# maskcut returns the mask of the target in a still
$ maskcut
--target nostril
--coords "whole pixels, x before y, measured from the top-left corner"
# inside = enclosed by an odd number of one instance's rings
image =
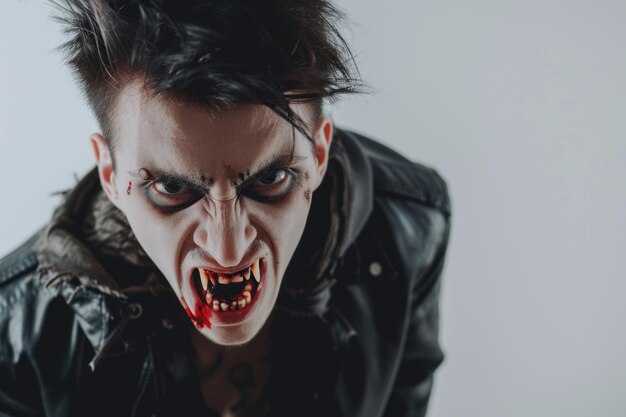
[[[257,234],[256,229],[255,227],[249,224],[246,227],[244,234],[245,234],[246,241],[249,243],[253,241],[256,237]]]
[[[194,235],[194,241],[196,245],[204,249],[207,248],[208,242],[208,232],[203,228],[199,228],[195,230]]]

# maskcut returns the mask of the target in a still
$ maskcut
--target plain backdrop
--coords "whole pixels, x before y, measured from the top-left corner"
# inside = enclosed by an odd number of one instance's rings
[[[376,93],[346,100],[332,110],[336,124],[370,135],[422,163],[436,168],[448,182],[453,201],[453,231],[444,278],[441,308],[441,340],[447,359],[438,371],[428,416],[500,417],[504,416],[621,417],[626,415],[626,306],[625,261],[626,169],[626,3],[622,0],[504,0],[391,1],[339,0],[354,24],[347,34],[363,74]],[[49,18],[50,10],[42,0],[3,0],[0,15],[0,254],[5,253],[46,222],[59,199],[50,193],[71,187],[94,164],[87,136],[98,128],[55,48],[64,40],[60,27]]]

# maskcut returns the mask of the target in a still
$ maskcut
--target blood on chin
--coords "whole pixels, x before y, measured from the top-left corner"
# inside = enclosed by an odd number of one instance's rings
[[[196,327],[196,328],[201,329],[205,328],[210,329],[211,327],[211,318],[213,313],[206,303],[202,302],[201,300],[197,300],[195,304],[193,312],[187,305],[184,299],[181,298],[185,311],[188,316]]]
[[[194,296],[193,289],[187,284],[183,284],[182,292],[180,299],[186,313],[198,330],[204,328],[211,329],[211,318],[213,313],[207,304],[202,302],[201,300]],[[189,303],[186,301],[189,300]]]

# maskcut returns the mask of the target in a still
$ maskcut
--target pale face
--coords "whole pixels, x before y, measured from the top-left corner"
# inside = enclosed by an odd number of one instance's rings
[[[204,336],[221,345],[244,344],[252,339],[267,320],[274,307],[285,271],[302,235],[314,191],[320,184],[325,173],[332,130],[331,120],[324,116],[316,125],[313,150],[310,141],[296,130],[290,125],[266,107],[258,105],[247,105],[211,114],[203,107],[148,98],[131,82],[120,93],[114,120],[119,141],[116,150],[116,171],[112,170],[110,154],[102,135],[93,135],[92,140],[103,188],[113,203],[125,214],[132,229],[142,247],[167,279],[189,317]],[[291,107],[305,118],[305,104]]]

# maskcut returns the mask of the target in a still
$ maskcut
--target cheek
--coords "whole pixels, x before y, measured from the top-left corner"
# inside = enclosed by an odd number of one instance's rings
[[[258,213],[250,218],[267,234],[281,259],[281,263],[286,264],[293,253],[302,235],[308,214],[310,205],[305,196],[305,187],[296,187],[290,196],[279,202],[270,205],[253,202],[250,207],[250,213]]]
[[[172,273],[176,273],[176,255],[180,246],[181,227],[180,222],[177,222],[175,216],[167,216],[139,201],[142,196],[136,195],[136,200],[127,205],[126,215],[129,223],[137,239],[144,250],[156,265],[164,274],[169,280]],[[133,187],[132,191],[138,193],[141,191]]]

